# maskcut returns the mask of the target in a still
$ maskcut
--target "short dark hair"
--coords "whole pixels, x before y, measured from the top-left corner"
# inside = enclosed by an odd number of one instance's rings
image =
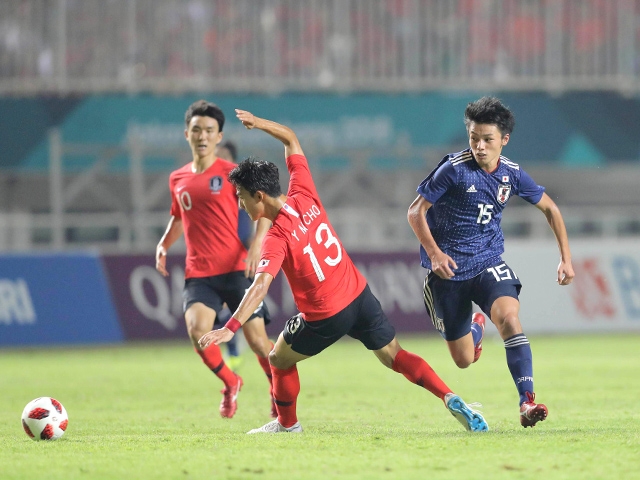
[[[278,168],[274,163],[258,159],[258,158],[251,156],[240,162],[228,175],[228,179],[234,186],[243,188],[249,192],[252,196],[258,191],[262,191],[271,197],[275,198],[282,194],[279,179],[279,173]]]
[[[465,110],[464,119],[465,126],[468,130],[471,122],[482,124],[492,124],[497,126],[503,137],[513,131],[515,124],[515,118],[511,110],[502,103],[497,97],[485,96],[477,100],[468,104]]]
[[[195,116],[206,116],[215,119],[218,123],[219,131],[222,132],[225,121],[225,117],[223,112],[216,104],[202,100],[198,100],[189,106],[185,114],[185,123],[188,129],[191,119]]]
[[[237,147],[235,143],[229,140],[228,140],[218,146],[219,149],[226,149],[229,153],[230,158],[229,160],[235,163],[237,159]]]

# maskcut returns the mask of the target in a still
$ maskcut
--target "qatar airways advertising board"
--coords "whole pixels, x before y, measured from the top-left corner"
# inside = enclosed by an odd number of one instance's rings
[[[555,243],[525,242],[507,242],[504,259],[519,277],[523,285],[520,297],[521,306],[520,317],[525,332],[556,333],[566,332],[619,331],[640,330],[640,251],[637,241],[577,241],[571,242],[572,262],[576,275],[572,285],[560,286],[556,283],[559,254]]]
[[[168,277],[164,277],[154,269],[154,256],[132,255],[103,256],[108,280],[125,338],[135,340],[175,338],[187,338],[182,305],[182,292],[184,280],[184,257],[180,255],[169,255],[167,262]],[[398,331],[411,331],[420,332],[433,331],[430,320],[426,314],[422,299],[422,284],[424,271],[416,262],[417,255],[402,253],[386,254],[353,254],[352,258],[368,280],[372,290],[376,294],[384,309]],[[267,329],[270,336],[276,336],[282,329],[286,320],[298,312],[284,275],[280,272],[272,283],[266,300],[272,319]]]
[[[153,255],[121,255],[100,257],[94,254],[26,254],[22,255],[0,255],[0,346],[15,346],[57,344],[117,343],[126,340],[187,339],[182,307],[182,291],[184,280],[184,256],[170,255],[167,264],[170,275],[165,277],[155,270]],[[559,255],[554,242],[507,242],[504,258],[522,281],[520,318],[526,334],[640,331],[640,250],[634,241],[571,242],[572,258],[576,276],[571,286],[559,286],[555,280]],[[419,266],[417,252],[394,253],[352,253],[351,257],[365,276],[387,315],[399,333],[418,333],[435,332],[421,300],[425,270]],[[285,321],[297,311],[284,275],[280,272],[272,284],[266,301],[273,317],[267,331],[273,338],[281,331]],[[486,335],[497,335],[496,328],[488,324]]]
[[[113,343],[122,343],[123,336],[106,280],[101,259],[96,253],[44,253],[0,255],[0,346],[15,347],[33,345],[75,345]]]
[[[507,241],[505,259],[522,281],[520,317],[525,333],[572,333],[640,330],[640,253],[633,242],[572,242],[573,264],[576,274],[573,284],[560,287],[556,281],[559,254],[554,242],[519,242]],[[103,258],[109,282],[124,334],[126,339],[186,338],[181,299],[184,274],[183,256],[171,254],[168,259],[169,277],[163,277],[153,268],[153,258],[148,256],[108,256]],[[387,315],[399,333],[418,333],[435,332],[423,305],[422,292],[425,270],[419,266],[417,252],[351,253],[352,259],[365,276]],[[272,316],[272,323],[268,327],[269,334],[275,337],[282,329],[285,321],[297,311],[284,275],[280,272],[272,284],[266,301]],[[486,335],[497,335],[496,328],[488,324]]]

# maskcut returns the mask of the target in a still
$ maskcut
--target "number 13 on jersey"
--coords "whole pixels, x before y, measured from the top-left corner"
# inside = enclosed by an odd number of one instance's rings
[[[327,249],[334,245],[337,251],[335,258],[328,255],[323,259],[324,263],[331,267],[335,266],[342,260],[342,251],[341,246],[338,240],[331,232],[327,224],[322,222],[318,227],[315,233],[315,239],[318,245],[322,245]],[[320,283],[325,280],[325,275],[315,253],[310,243],[302,249],[304,254],[309,255],[312,265]],[[323,233],[326,233],[326,239],[323,244]]]

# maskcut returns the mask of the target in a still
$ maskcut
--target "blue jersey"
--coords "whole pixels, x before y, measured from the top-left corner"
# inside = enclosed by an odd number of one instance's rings
[[[438,247],[455,261],[458,267],[452,280],[460,281],[472,278],[487,268],[501,261],[501,256],[504,251],[504,239],[500,224],[503,210],[512,195],[517,195],[533,204],[538,204],[543,194],[545,188],[536,184],[531,177],[516,164],[505,157],[501,156],[497,167],[493,172],[487,174],[477,163],[470,149],[447,155],[420,185],[416,191],[433,206],[427,210],[427,222]],[[420,251],[422,266],[431,270],[431,263],[422,245]]]

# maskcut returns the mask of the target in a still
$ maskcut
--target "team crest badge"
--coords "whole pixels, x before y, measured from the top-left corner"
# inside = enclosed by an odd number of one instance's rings
[[[498,188],[497,200],[502,204],[505,204],[509,198],[511,190],[511,185],[509,185],[501,184]]]
[[[223,178],[220,176],[214,176],[209,181],[210,185],[209,186],[212,193],[218,193],[222,189],[223,183]]]

